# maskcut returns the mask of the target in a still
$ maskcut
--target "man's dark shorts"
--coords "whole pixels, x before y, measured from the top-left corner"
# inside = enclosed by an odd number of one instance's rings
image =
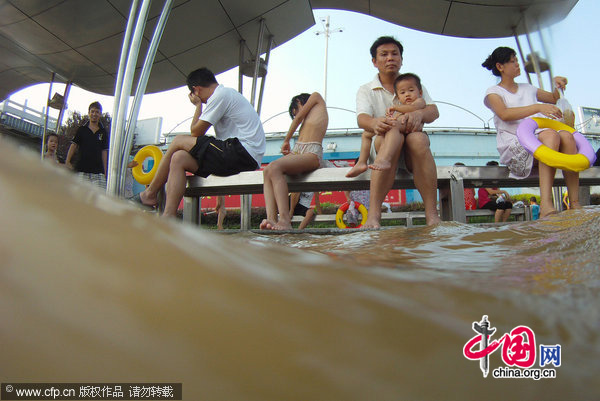
[[[233,175],[243,171],[251,171],[255,170],[259,167],[257,163],[251,155],[246,150],[240,142],[238,138],[229,138],[224,141],[211,136],[199,136],[194,147],[188,152],[194,157],[200,168],[194,173],[202,177],[206,177],[210,175],[225,176]]]
[[[512,209],[513,206],[511,202],[507,201],[498,203],[494,200],[491,200],[484,205],[479,209],[488,209],[494,211],[499,210],[503,210]]]
[[[310,209],[305,206],[300,204],[301,203],[297,203],[293,212],[293,216],[306,216],[307,212]]]

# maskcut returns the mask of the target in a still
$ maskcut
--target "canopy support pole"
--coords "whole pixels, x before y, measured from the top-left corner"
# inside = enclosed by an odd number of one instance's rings
[[[260,21],[260,25],[254,62],[255,62],[254,74],[252,83],[251,100],[252,107],[255,107],[257,81],[260,69],[260,58],[265,27],[265,20],[261,18]],[[249,230],[251,223],[251,213],[252,195],[241,195],[240,200],[240,214],[241,222],[240,224],[241,230]]]
[[[64,113],[67,108],[67,102],[70,91],[72,85],[72,81],[68,81],[65,87],[65,90],[63,94],[63,104],[60,110],[56,126],[56,133],[58,134],[64,114]]]
[[[119,107],[121,98],[123,91],[123,77],[130,47],[131,37],[132,32],[138,10],[138,0],[133,0],[127,21],[126,30],[124,34],[115,87],[114,101],[112,119],[112,127],[110,135],[110,149],[120,149],[120,138],[116,138],[116,122],[119,117]],[[118,170],[118,152],[109,152],[109,157],[107,169],[109,176],[107,179],[107,193],[111,193],[116,194],[116,189],[112,192],[113,182],[110,177],[115,175]]]
[[[523,70],[525,68],[526,62],[522,48],[517,34],[515,30],[513,30],[517,46],[521,60],[521,65],[523,66]],[[527,72],[526,75],[529,84],[532,84],[531,78]]]
[[[242,38],[239,43],[240,43],[239,54],[238,76],[238,92],[243,95],[243,77],[242,66],[244,62],[244,49],[246,41]]]
[[[155,28],[142,69],[133,101],[133,105],[130,112],[124,139],[125,143],[121,157],[120,166],[118,188],[118,194],[123,196],[124,192],[126,172],[129,156],[131,152],[134,134],[141,104],[159,45],[170,13],[173,0],[166,0],[160,17]]]
[[[541,71],[538,58],[536,53],[534,50],[531,40],[528,27],[525,18],[524,20],[525,32],[527,41],[530,49],[533,67],[538,79],[539,88],[544,90],[543,79],[542,81]]]
[[[259,92],[259,97],[257,107],[257,112],[260,117],[261,111],[262,101],[263,97],[266,79],[268,71],[268,67],[270,56],[271,49],[273,44],[273,35],[270,35],[269,37],[266,51],[265,64],[266,71],[264,76],[261,79],[261,84]]]
[[[551,60],[549,52],[542,34],[540,27],[538,23],[537,29],[545,59],[548,60],[548,71],[550,75],[550,84],[551,90],[550,88],[551,93],[554,89],[554,86],[552,70],[550,60]]]
[[[255,107],[256,93],[256,89],[260,68],[260,57],[262,50],[262,43],[264,34],[265,24],[265,19],[260,19],[260,25],[256,51],[255,56],[255,66],[252,84],[251,101],[252,106]]]
[[[51,79],[49,86],[48,96],[45,109],[45,114],[44,127],[42,136],[41,151],[41,160],[45,159],[44,158],[45,149],[46,135],[48,126],[49,112],[50,107],[49,107],[51,99],[52,89],[53,84],[55,79],[55,72],[52,72]]]
[[[124,71],[122,74],[122,85],[118,85],[118,77],[115,90],[115,105],[110,140],[109,161],[107,183],[107,193],[111,195],[118,195],[120,175],[119,166],[123,151],[124,139],[125,117],[131,91],[135,69],[151,0],[144,0],[135,19],[135,28],[130,47],[125,44],[129,41],[126,33],[123,44],[118,76],[121,75],[121,68],[125,65]],[[134,0],[127,25],[127,31],[131,30],[129,25],[134,23],[133,15],[135,15],[138,1]],[[117,104],[116,97],[120,97]],[[126,60],[125,64],[123,61],[124,57]]]

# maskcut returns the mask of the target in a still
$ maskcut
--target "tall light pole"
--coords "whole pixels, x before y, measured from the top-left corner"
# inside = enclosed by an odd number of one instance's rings
[[[326,18],[322,18],[321,21],[323,25],[324,30],[316,32],[316,36],[324,34],[325,36],[325,52],[324,75],[324,91],[323,96],[325,101],[327,101],[327,81],[328,59],[328,43],[330,35],[334,33],[343,32],[343,28],[330,29],[330,18],[328,15]]]

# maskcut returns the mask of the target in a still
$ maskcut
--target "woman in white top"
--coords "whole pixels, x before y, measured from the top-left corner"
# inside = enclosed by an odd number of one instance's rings
[[[558,89],[564,89],[567,83],[567,79],[563,77],[554,77],[555,91],[551,93],[537,88],[529,84],[515,83],[515,78],[520,75],[520,67],[514,50],[507,47],[498,47],[485,61],[482,66],[492,71],[495,76],[500,77],[500,82],[487,90],[483,103],[494,112],[494,121],[497,131],[497,147],[500,154],[500,161],[509,167],[511,178],[524,178],[530,175],[534,162],[533,156],[522,147],[517,138],[516,134],[519,123],[524,119],[530,117],[538,117],[561,118],[562,114],[560,109],[554,105],[559,98]],[[558,131],[547,129],[538,129],[536,133],[540,141],[549,148],[567,154],[577,154],[577,148],[573,135],[567,131]],[[552,187],[556,169],[536,160],[539,165],[540,195],[541,193],[540,218],[556,212],[552,200]],[[578,173],[565,170],[563,172],[569,193],[575,195],[575,207],[579,208],[578,190],[579,186]]]

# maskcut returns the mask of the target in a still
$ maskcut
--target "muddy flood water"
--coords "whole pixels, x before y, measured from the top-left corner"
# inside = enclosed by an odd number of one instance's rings
[[[38,158],[0,142],[0,379],[2,383],[42,382],[65,383],[182,383],[184,400],[596,400],[600,398],[600,207],[565,212],[545,220],[496,226],[447,223],[434,227],[397,228],[340,235],[287,234],[265,235],[253,233],[222,235],[155,217],[77,183],[68,173],[40,163]],[[464,346],[478,334],[472,327],[486,315],[494,332],[488,342],[502,341],[488,356],[488,376],[483,378],[481,359],[466,359],[464,351],[479,351],[480,344]],[[494,378],[494,374],[519,371],[527,378]],[[534,379],[535,373],[546,376],[551,369],[553,377]],[[527,327],[526,335],[518,335],[518,328]]]

